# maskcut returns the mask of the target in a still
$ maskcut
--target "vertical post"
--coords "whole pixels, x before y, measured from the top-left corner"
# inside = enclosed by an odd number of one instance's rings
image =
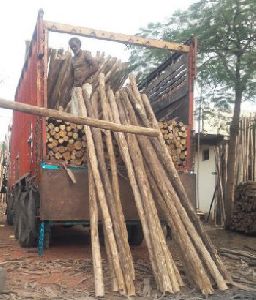
[[[38,247],[38,252],[39,256],[42,256],[43,255],[44,245],[45,228],[45,224],[43,220],[40,224],[39,232]]]
[[[43,100],[43,105],[46,109],[48,105],[48,103],[47,82],[48,61],[48,45],[49,31],[44,27],[44,53],[42,58],[43,62],[42,61],[43,67]],[[46,156],[46,122],[45,118],[42,118],[42,141],[43,139],[42,149],[43,153],[42,154],[43,160]]]
[[[200,138],[201,128],[202,110],[202,89],[201,87],[201,92],[199,100],[198,118],[198,128],[197,145],[197,158],[196,175],[196,209],[199,209],[199,202],[200,204],[199,197],[199,185],[200,179],[199,181],[200,165]]]
[[[44,25],[43,18],[44,13],[42,9],[39,9],[36,28],[37,58],[37,105],[47,107],[47,75],[48,53],[48,30],[46,30]],[[40,160],[46,155],[46,142],[45,121],[42,117],[38,117],[39,133],[42,137],[39,142]]]
[[[188,116],[187,140],[187,152],[186,169],[190,171],[191,169],[192,171],[192,165],[191,144],[191,132],[193,128],[193,99],[194,81],[196,74],[196,52],[197,42],[195,38],[194,37],[190,46],[190,50],[188,54],[188,95],[189,99]]]

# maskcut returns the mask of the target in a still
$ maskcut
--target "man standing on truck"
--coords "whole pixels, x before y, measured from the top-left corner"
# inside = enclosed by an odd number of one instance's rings
[[[69,45],[74,55],[72,58],[72,64],[74,79],[74,86],[77,87],[81,87],[89,77],[93,75],[98,69],[98,65],[96,61],[93,58],[90,52],[81,50],[81,42],[79,38],[74,37],[69,40]]]

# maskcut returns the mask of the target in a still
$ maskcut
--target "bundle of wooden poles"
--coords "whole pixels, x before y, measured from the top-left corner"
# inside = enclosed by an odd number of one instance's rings
[[[164,139],[166,144],[167,144],[168,148],[173,160],[174,164],[178,167],[185,166],[186,159],[187,155],[187,129],[183,122],[174,120],[171,120],[167,121],[162,121],[158,123]]]
[[[57,108],[62,107],[66,111],[70,112],[70,105],[68,108],[67,106],[70,101],[74,78],[73,77],[71,62],[72,57],[70,52],[56,49],[51,49],[49,52],[49,68],[47,84],[48,104],[48,108]],[[127,77],[127,64],[122,62],[118,59],[116,57],[106,56],[104,52],[97,52],[94,59],[98,66],[98,72],[86,81],[94,86],[97,85],[97,80],[99,73],[104,73],[106,77],[106,82],[111,85],[111,86],[114,91],[118,89],[124,82]]]
[[[255,113],[248,116],[244,116],[240,119],[239,128],[239,135],[237,138],[236,154],[237,158],[236,171],[237,176],[236,177],[236,184],[250,180],[251,181],[256,181],[256,115]]]
[[[239,124],[239,133],[237,137],[236,150],[235,180],[235,186],[238,186],[247,182],[255,182],[256,180],[256,114],[251,114],[248,116],[241,116]],[[228,154],[228,141],[225,140],[215,148],[215,157],[217,176],[215,191],[212,200],[214,203],[214,220],[216,224],[221,225],[225,224],[225,211],[224,202],[226,191],[227,174]],[[241,213],[239,219],[241,223],[247,223],[246,214],[243,215],[246,220],[242,220]],[[238,226],[238,221],[237,214],[234,212],[234,221]],[[235,211],[237,211],[236,207]]]
[[[71,96],[73,82],[73,78],[71,68],[71,53],[67,51],[53,49],[50,51],[48,81],[48,108],[63,108],[65,111],[77,114],[77,108],[72,105]],[[47,127],[48,153],[47,158],[51,160],[62,160],[69,164],[82,165],[85,161],[83,154],[86,149],[82,136],[83,130],[77,128],[73,128],[74,124],[71,124],[72,130],[65,134],[61,128],[59,136],[59,131],[53,133],[53,129],[58,130],[58,126],[69,128],[70,124],[56,124],[51,119]],[[184,124],[175,120],[169,120],[171,121],[159,122],[159,126],[163,135],[173,160],[176,167],[184,167],[186,162],[187,152],[186,144],[187,130]],[[115,92],[121,87],[127,77],[127,65],[119,60],[115,57],[107,56],[103,53],[97,52],[94,58],[99,67],[97,73],[87,80],[94,88],[98,85],[97,77],[101,73],[105,73],[105,83],[111,86],[112,90]],[[117,151],[116,154],[121,165],[120,155]],[[75,133],[73,137],[71,131]],[[62,141],[64,137],[64,145]],[[79,133],[77,138],[76,133]],[[82,147],[79,146],[82,142]],[[61,136],[63,134],[66,136]]]
[[[235,191],[234,204],[234,209],[232,217],[231,229],[236,231],[245,233],[250,234],[256,234],[256,182],[248,181],[249,182],[242,183],[237,186]]]
[[[127,170],[129,181],[133,192],[135,203],[142,226],[152,268],[157,287],[163,293],[177,293],[184,284],[167,244],[159,219],[156,204],[160,207],[161,211],[172,230],[173,234],[181,253],[188,278],[205,294],[211,294],[215,285],[221,290],[227,289],[227,283],[230,279],[214,247],[203,229],[182,185],[168,149],[162,135],[158,138],[152,138],[128,133],[116,132],[112,135],[110,131],[84,126],[84,131],[86,136],[89,174],[90,215],[93,261],[95,280],[95,296],[100,296],[104,295],[103,277],[98,230],[98,214],[100,209],[103,221],[106,250],[113,281],[113,289],[123,294],[130,296],[135,294],[135,274],[133,261],[129,245],[124,216],[120,199],[117,172],[117,164],[113,148],[113,140],[115,139]],[[129,76],[130,83],[114,92],[103,73],[99,73],[92,84],[87,83],[80,87],[72,88],[72,101],[76,104],[78,116],[99,118],[121,124],[130,124],[160,129],[146,94],[139,93],[134,76]],[[103,136],[106,140],[107,150],[109,156],[111,174],[108,171],[104,153]]]
[[[78,164],[87,162],[89,174],[89,206],[93,262],[95,282],[95,296],[104,296],[103,274],[98,229],[98,213],[102,215],[106,251],[114,290],[128,296],[135,295],[135,273],[119,191],[117,151],[119,153],[126,168],[127,175],[133,194],[136,206],[142,227],[152,269],[157,287],[161,292],[177,293],[184,284],[166,241],[160,222],[158,207],[171,228],[181,254],[188,279],[205,294],[212,294],[216,285],[221,291],[227,289],[227,283],[230,279],[213,245],[204,231],[183,187],[172,159],[169,144],[161,133],[158,138],[132,134],[119,131],[113,133],[109,130],[77,125],[67,122],[48,119],[47,132],[48,158],[53,159],[63,159],[70,164]],[[81,87],[73,87],[69,84],[73,79],[70,72],[71,57],[69,53],[60,53],[53,51],[50,58],[48,80],[48,107],[58,109],[62,107],[65,111],[81,117],[88,117],[113,122],[117,124],[142,126],[159,130],[159,126],[146,95],[139,93],[135,79],[131,74],[129,77],[129,84],[124,85],[127,75],[126,65],[115,58],[107,57],[103,54],[97,53],[95,58],[99,66],[98,71]],[[175,147],[181,149],[178,158],[185,157],[186,146],[184,141],[186,137],[186,130],[182,123],[167,123],[168,138],[178,141]],[[165,123],[162,129],[166,130]]]

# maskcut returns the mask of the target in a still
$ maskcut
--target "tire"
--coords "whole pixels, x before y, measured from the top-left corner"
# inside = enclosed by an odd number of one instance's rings
[[[129,244],[133,246],[140,246],[144,239],[144,236],[141,224],[139,223],[135,223],[137,224],[129,224],[127,225],[128,237]]]
[[[51,239],[52,233],[51,228],[49,224],[45,224],[45,228],[44,243],[44,249],[49,249],[51,243]]]
[[[7,219],[6,217],[7,224],[11,226],[14,225],[14,216],[13,201],[14,203],[13,199],[13,195],[14,194],[10,193],[8,194],[7,195],[7,202],[6,215]]]
[[[19,226],[20,228],[19,214],[21,210],[20,203],[21,193],[14,193],[14,213],[13,217],[14,229],[14,233],[16,240],[19,240],[19,230],[20,232]]]
[[[36,221],[36,206],[35,202],[34,193],[31,189],[30,191],[22,192],[19,200],[19,204],[15,207],[17,207],[17,216],[16,229],[15,231],[19,241],[20,246],[26,248],[31,247],[35,247],[37,244],[38,233]]]

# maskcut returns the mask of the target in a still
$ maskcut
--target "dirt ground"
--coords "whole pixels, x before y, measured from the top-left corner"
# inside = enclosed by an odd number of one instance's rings
[[[14,238],[13,227],[6,225],[3,207],[0,213],[0,267],[6,271],[6,282],[4,290],[0,295],[0,299],[45,299],[90,300],[94,299],[94,289],[92,263],[91,259],[90,238],[88,232],[82,227],[65,228],[61,227],[57,228],[53,231],[53,242],[49,250],[45,250],[43,257],[39,257],[36,249],[22,249]],[[217,247],[223,253],[222,257],[229,271],[237,282],[244,285],[248,288],[256,288],[256,237],[249,237],[235,233],[228,233],[221,229],[207,226],[206,229]],[[205,297],[192,287],[186,279],[182,264],[177,255],[177,250],[172,240],[168,240],[169,245],[182,275],[187,285],[178,295],[161,295],[156,292],[145,244],[131,248],[135,264],[136,276],[136,290],[138,296],[132,299],[180,299],[205,299]],[[207,299],[256,299],[256,292],[243,290],[233,287],[225,292],[217,291],[212,295]],[[125,299],[111,291],[111,285],[110,276],[107,267],[105,254],[103,253],[104,276],[106,295],[103,299]],[[241,257],[225,251],[223,248],[244,250],[248,255]]]

